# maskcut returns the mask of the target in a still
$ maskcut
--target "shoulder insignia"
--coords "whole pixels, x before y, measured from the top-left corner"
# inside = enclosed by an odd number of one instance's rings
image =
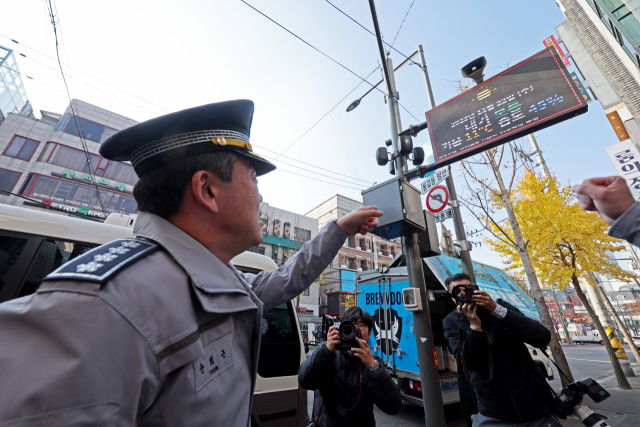
[[[159,248],[155,243],[134,239],[120,239],[110,243],[100,246],[64,264],[44,278],[43,280],[79,280],[103,283],[120,271],[137,261],[154,252]]]

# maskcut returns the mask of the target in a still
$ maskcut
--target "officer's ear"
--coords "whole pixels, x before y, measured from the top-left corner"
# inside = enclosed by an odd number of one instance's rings
[[[203,170],[197,172],[192,176],[191,185],[191,193],[197,204],[214,214],[219,212],[219,199],[221,191],[221,179],[211,172]]]

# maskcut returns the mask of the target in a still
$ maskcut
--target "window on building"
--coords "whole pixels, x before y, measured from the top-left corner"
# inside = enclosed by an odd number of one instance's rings
[[[95,187],[79,184],[64,180],[40,175],[27,177],[27,183],[22,188],[21,193],[32,197],[51,201],[78,207],[85,207],[94,210],[101,211],[103,207],[106,212],[121,212],[129,214],[137,213],[137,205],[133,197],[126,195],[101,189],[98,192]]]
[[[264,218],[261,219],[262,225],[262,233],[267,234],[268,230],[268,220]]]
[[[272,246],[271,256],[273,260],[277,262],[278,256],[278,247],[276,246]]]
[[[306,230],[298,227],[295,227],[294,232],[295,230],[295,240],[307,242],[311,239],[311,232],[310,230]]]
[[[256,253],[263,255],[265,255],[265,247],[263,246],[254,246],[249,249],[249,250]]]
[[[5,150],[4,155],[9,157],[16,158],[22,160],[29,161],[38,146],[39,142],[34,140],[25,138],[15,135]]]
[[[278,236],[280,236],[281,230],[281,221],[276,219],[276,220],[273,221],[273,235]]]
[[[21,173],[5,169],[0,169],[0,189],[7,191],[12,192],[15,186],[22,174]],[[1,193],[0,191],[0,195],[8,195],[5,193]]]
[[[384,256],[389,256],[389,251],[387,250],[387,246],[388,245],[384,244],[380,246],[383,257]]]
[[[619,300],[624,300],[625,298],[625,296],[623,295],[618,295],[617,298]]]
[[[289,222],[285,222],[284,225],[283,233],[283,237],[289,239],[291,236],[291,225]]]
[[[356,268],[356,262],[355,258],[351,258],[347,257],[348,258],[345,258],[346,265],[348,269],[355,270]]]
[[[355,237],[351,236],[350,235],[347,239],[347,246],[350,248],[355,248]]]
[[[361,260],[361,267],[362,271],[367,271],[368,269],[368,262],[365,260]]]
[[[110,161],[96,154],[88,153],[88,156],[91,162],[91,169],[89,165],[85,151],[59,144],[48,142],[43,150],[38,160],[84,173],[90,173],[92,170],[96,177],[100,177],[133,185],[137,182],[138,178],[132,166],[128,164],[114,161]]]
[[[302,293],[302,296],[309,296],[310,294],[310,289],[309,288],[305,289]]]
[[[70,116],[68,119],[64,129],[59,129],[56,126],[56,130],[61,130],[68,134],[80,137],[82,135],[85,139],[96,142],[100,142],[104,132],[105,132],[106,126],[77,116]]]
[[[363,238],[359,238],[358,241],[359,241],[358,245],[361,249],[362,250],[366,250],[366,246],[365,239]]]

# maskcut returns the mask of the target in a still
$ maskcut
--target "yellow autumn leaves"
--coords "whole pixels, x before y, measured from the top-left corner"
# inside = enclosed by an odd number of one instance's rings
[[[596,272],[623,280],[634,278],[632,274],[620,268],[616,263],[608,260],[615,257],[615,253],[625,249],[621,241],[607,235],[608,227],[596,214],[580,209],[570,191],[570,185],[561,185],[554,175],[543,178],[536,176],[535,172],[528,170],[523,176],[512,191],[510,199],[523,235],[534,268],[541,283],[556,284],[562,289],[570,282],[573,274],[578,278],[586,276],[586,271]],[[486,243],[505,258],[508,269],[522,269],[522,262],[517,249],[498,239],[485,239]],[[492,224],[492,231],[498,235],[508,233],[511,240],[514,240],[512,228],[508,227],[499,228]],[[496,209],[503,207],[503,201],[495,196],[492,201]]]

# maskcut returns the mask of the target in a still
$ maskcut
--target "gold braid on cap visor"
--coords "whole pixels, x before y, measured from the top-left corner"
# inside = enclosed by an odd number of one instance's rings
[[[249,139],[245,134],[239,132],[227,130],[206,130],[202,131],[192,132],[171,136],[154,141],[139,148],[133,151],[130,156],[130,161],[134,167],[143,161],[158,154],[180,147],[206,142],[212,142],[216,145],[224,146],[227,145],[245,148],[254,155]]]

